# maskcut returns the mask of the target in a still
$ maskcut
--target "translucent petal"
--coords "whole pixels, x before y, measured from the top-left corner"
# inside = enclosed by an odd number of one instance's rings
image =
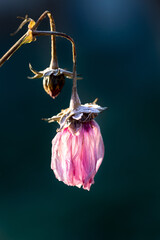
[[[89,190],[91,186],[94,182],[94,177],[103,159],[104,155],[104,145],[99,126],[96,122],[92,120],[92,121],[82,124],[81,128],[74,134],[67,128],[66,128],[60,132],[58,132],[52,142],[52,156],[51,167],[54,172],[57,179],[64,182],[65,184],[73,186],[81,187],[81,186],[85,189]]]

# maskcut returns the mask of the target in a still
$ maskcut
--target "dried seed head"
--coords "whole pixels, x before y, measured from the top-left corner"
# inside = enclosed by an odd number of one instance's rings
[[[64,69],[60,68],[53,69],[52,67],[49,67],[42,71],[38,71],[32,68],[31,64],[29,64],[29,67],[32,73],[33,71],[34,75],[33,77],[27,77],[30,79],[35,79],[44,77],[43,78],[43,85],[44,89],[46,92],[48,94],[53,98],[57,97],[61,91],[65,83],[65,78],[69,78],[69,79],[73,78],[73,73]],[[78,79],[81,79],[81,77],[78,77]]]

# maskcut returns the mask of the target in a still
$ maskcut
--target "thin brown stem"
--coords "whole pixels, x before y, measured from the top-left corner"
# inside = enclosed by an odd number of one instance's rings
[[[48,16],[50,23],[50,29],[51,31],[55,31],[56,30],[55,27],[55,22],[52,15],[50,11],[48,11],[48,10],[44,12],[39,18],[36,22],[34,26],[30,29],[33,31],[36,30],[39,25],[46,16]],[[58,63],[56,53],[56,42],[55,35],[51,35],[51,59],[50,66],[54,69],[58,68]]]
[[[50,12],[49,11],[45,11],[38,19],[35,24],[31,29],[32,30],[36,30],[39,25],[42,21]]]
[[[11,48],[4,54],[0,60],[0,68],[4,63],[4,62],[10,58],[14,53],[23,43],[23,42],[27,36],[28,34],[28,32],[24,34]]]
[[[37,31],[33,31],[33,33],[32,33],[34,37],[39,36],[49,36],[53,35],[58,36],[65,38],[71,42],[72,44],[73,57],[73,61],[76,65],[76,50],[74,41],[71,37],[66,34],[61,32],[51,31],[39,31],[35,30]]]
[[[56,39],[55,35],[51,35],[51,58],[50,67],[54,69],[57,69],[58,67],[58,62],[56,52]],[[47,14],[50,21],[50,30],[52,31],[56,31],[55,24],[55,22],[51,13],[49,13]]]

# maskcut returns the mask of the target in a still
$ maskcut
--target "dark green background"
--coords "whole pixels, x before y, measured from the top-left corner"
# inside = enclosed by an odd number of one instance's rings
[[[58,30],[67,33],[73,37],[76,43],[78,58],[78,73],[82,74],[84,80],[78,81],[78,90],[82,103],[91,102],[98,97],[100,106],[106,106],[110,108],[97,117],[97,121],[100,125],[105,145],[105,158],[95,178],[95,183],[91,188],[90,192],[74,187],[68,187],[56,179],[50,168],[51,139],[55,136],[58,125],[55,123],[51,124],[41,121],[41,117],[50,117],[56,114],[63,108],[68,108],[71,90],[71,80],[66,80],[66,84],[58,98],[54,101],[43,91],[42,80],[30,80],[26,77],[32,75],[28,67],[29,61],[35,69],[42,70],[49,66],[50,58],[50,45],[48,37],[39,38],[36,42],[21,47],[0,69],[0,108],[1,114],[0,121],[0,240],[65,240],[97,239],[120,240],[160,240],[160,160],[159,156],[160,92],[160,9],[158,1],[118,0],[86,0],[76,1],[72,0],[24,1],[0,1],[0,55],[2,56],[25,31],[24,29],[13,38],[8,35],[17,28],[20,21],[16,16],[23,16],[27,13],[32,18],[37,19],[44,10],[48,9],[53,13]],[[72,70],[71,46],[68,41],[57,38],[57,49],[60,67]],[[39,29],[48,29],[48,23],[46,19]]]

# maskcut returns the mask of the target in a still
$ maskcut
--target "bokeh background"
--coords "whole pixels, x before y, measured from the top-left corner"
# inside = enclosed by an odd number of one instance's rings
[[[42,70],[49,66],[50,58],[50,46],[49,37],[41,37],[34,43],[22,46],[0,69],[0,109],[1,113],[0,122],[0,240],[60,240],[64,239],[75,240],[96,239],[121,240],[160,240],[160,165],[159,150],[160,116],[159,112],[160,96],[160,2],[155,0],[84,0],[78,1],[66,0],[0,0],[0,55],[2,56],[26,30],[25,28],[12,38],[9,34],[15,31],[21,21],[15,17],[28,15],[36,20],[44,10],[50,10],[55,18],[57,30],[67,33],[73,37],[76,43],[78,58],[78,73],[82,74],[84,80],[78,81],[78,88],[82,103],[91,102],[98,97],[100,105],[109,107],[109,109],[96,118],[100,126],[105,145],[105,158],[95,178],[95,183],[91,188],[90,192],[74,187],[69,187],[58,181],[50,169],[51,141],[56,133],[57,123],[49,124],[40,119],[57,114],[60,110],[68,107],[71,91],[72,80],[66,80],[66,84],[58,98],[54,101],[44,92],[41,79],[37,80],[29,80],[26,76],[33,76],[28,67],[29,61],[35,69]],[[57,50],[60,67],[72,70],[71,44],[63,39],[57,38]],[[38,29],[50,29],[47,18]]]

